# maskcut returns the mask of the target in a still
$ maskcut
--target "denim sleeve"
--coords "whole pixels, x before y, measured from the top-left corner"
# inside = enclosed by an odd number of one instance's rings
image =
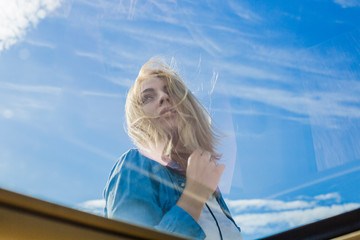
[[[206,236],[199,224],[195,221],[193,217],[180,207],[175,204],[162,218],[158,225],[155,226],[155,228],[161,231],[171,232],[190,238],[200,239],[204,239]]]
[[[151,174],[141,165],[135,164],[126,164],[126,161],[119,162],[117,170],[113,170],[104,193],[106,202],[105,215],[111,218],[118,219],[124,221],[147,227],[153,227],[158,230],[180,235],[189,238],[200,239],[204,239],[206,235],[200,226],[186,211],[174,204],[166,213],[160,203],[166,201],[163,199],[159,199],[159,182],[154,179]],[[166,194],[161,195],[166,197]]]

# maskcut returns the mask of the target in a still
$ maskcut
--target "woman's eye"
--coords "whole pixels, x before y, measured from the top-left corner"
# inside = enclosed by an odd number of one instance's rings
[[[145,103],[149,102],[153,99],[152,95],[146,95],[142,97],[142,102]]]

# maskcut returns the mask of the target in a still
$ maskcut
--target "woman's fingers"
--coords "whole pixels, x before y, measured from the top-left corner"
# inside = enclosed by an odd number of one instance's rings
[[[188,168],[194,168],[195,166],[199,166],[204,168],[208,166],[206,165],[217,165],[215,158],[213,158],[210,152],[201,149],[197,149],[191,154],[188,160]]]
[[[225,164],[217,165],[216,159],[213,159],[211,153],[207,151],[200,149],[196,149],[190,156],[188,160],[188,166],[186,174],[187,180],[186,189],[196,194],[200,194],[202,198],[206,199],[215,191],[223,172],[225,168]]]

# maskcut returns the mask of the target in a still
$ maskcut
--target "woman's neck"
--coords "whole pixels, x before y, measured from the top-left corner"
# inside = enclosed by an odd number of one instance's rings
[[[165,146],[165,141],[164,143],[152,144],[147,145],[149,146],[139,148],[140,153],[149,158],[159,163],[164,166],[167,166],[170,161],[170,159],[166,159],[162,157],[163,150]]]
[[[156,143],[158,144],[152,143],[148,144],[148,146],[141,146],[139,149],[140,153],[149,158],[163,165],[163,166],[167,166],[173,159],[177,162],[181,161],[179,158],[179,154],[178,156],[173,156],[174,151],[175,152],[182,152],[183,146],[184,145],[180,143],[179,139],[176,134],[176,136],[173,136],[172,141],[172,145],[176,147],[175,148],[172,152],[171,157],[167,159],[167,158],[163,157],[164,148],[166,147],[166,142],[164,141]],[[185,165],[186,167],[186,164],[182,163],[183,164],[179,164],[183,167]],[[184,160],[182,160],[182,162],[184,162]]]

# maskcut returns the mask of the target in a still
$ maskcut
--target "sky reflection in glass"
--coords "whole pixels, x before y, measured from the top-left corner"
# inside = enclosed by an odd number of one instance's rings
[[[256,1],[101,1],[42,0],[38,1],[18,1],[0,3],[0,126],[0,186],[8,189],[99,214],[103,205],[102,191],[110,170],[117,157],[132,146],[123,128],[125,96],[141,65],[154,55],[162,55],[171,60],[194,93],[208,109],[220,130],[229,135],[221,149],[228,166],[221,185],[233,214],[247,239],[268,235],[360,207],[359,181],[360,163],[360,57],[359,2],[343,0],[323,1],[260,2]]]

